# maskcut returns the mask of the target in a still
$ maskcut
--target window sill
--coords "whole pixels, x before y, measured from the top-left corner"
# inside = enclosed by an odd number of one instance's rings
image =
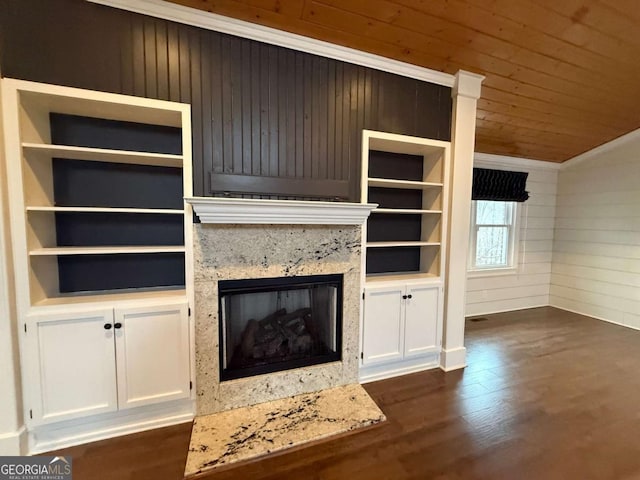
[[[508,268],[470,270],[467,271],[467,278],[474,278],[491,277],[504,276],[516,275],[520,272],[517,267],[510,267]]]

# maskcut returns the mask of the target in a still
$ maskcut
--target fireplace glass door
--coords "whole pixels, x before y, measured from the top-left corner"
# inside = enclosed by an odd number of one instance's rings
[[[219,281],[220,355],[220,380],[227,380],[340,360],[341,356],[342,310],[342,275],[318,275],[277,278]]]

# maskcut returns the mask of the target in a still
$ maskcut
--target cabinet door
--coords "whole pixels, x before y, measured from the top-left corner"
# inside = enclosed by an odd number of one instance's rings
[[[128,408],[190,397],[189,327],[186,302],[157,306],[115,310],[116,351],[118,374],[118,399],[120,409]]]
[[[57,315],[32,315],[27,318],[26,350],[24,355],[28,385],[29,397],[27,408],[32,410],[34,424],[47,423],[113,411],[117,410],[116,374],[114,342],[113,311],[109,309]]]
[[[403,352],[403,302],[402,297],[405,290],[401,287],[366,287],[365,292],[363,334],[363,365],[372,365],[402,358]]]
[[[440,286],[431,286],[408,286],[406,291],[407,295],[405,302],[405,334],[404,353],[405,357],[414,356],[439,351]]]

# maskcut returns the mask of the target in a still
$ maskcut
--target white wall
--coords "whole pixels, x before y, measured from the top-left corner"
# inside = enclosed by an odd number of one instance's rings
[[[4,152],[4,143],[2,139],[2,119],[0,115],[0,455],[17,455],[26,451],[25,438],[21,412],[22,408],[20,394],[18,349],[17,342],[17,330],[13,283],[13,272],[9,244],[10,240],[7,204],[6,174]]]
[[[556,197],[556,187],[559,165],[546,162],[483,154],[476,154],[474,163],[476,167],[528,172],[527,189],[530,194],[530,199],[519,205],[520,209],[519,255],[517,272],[513,274],[481,276],[467,277],[466,316],[479,315],[549,305],[549,296]]]
[[[640,135],[637,131],[570,161],[559,175],[557,213],[555,231],[550,303],[554,306],[635,328],[640,330]]]

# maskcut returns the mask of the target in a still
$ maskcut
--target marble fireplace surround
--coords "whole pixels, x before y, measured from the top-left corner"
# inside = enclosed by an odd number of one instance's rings
[[[195,329],[196,397],[197,415],[204,415],[358,382],[361,279],[361,257],[362,226],[375,204],[196,197],[188,199],[202,223],[194,225]],[[343,273],[343,313],[342,360],[323,364],[221,382],[219,378],[219,357],[218,280],[264,278]]]

